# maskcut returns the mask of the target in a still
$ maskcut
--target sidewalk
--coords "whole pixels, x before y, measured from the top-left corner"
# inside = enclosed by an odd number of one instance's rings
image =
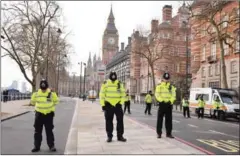
[[[124,115],[124,121],[125,131],[124,136],[128,139],[126,143],[116,141],[116,131],[114,128],[114,137],[112,143],[107,143],[106,140],[104,113],[101,111],[101,107],[97,102],[93,103],[87,101],[83,102],[79,100],[75,111],[71,126],[65,151],[65,154],[146,154],[144,155],[151,154],[203,154],[203,153],[178,141],[174,139],[167,139],[163,134],[163,138],[159,139],[156,138],[156,132],[150,128],[139,123]],[[114,118],[114,125],[116,124],[115,117]],[[113,127],[116,128],[116,126]]]
[[[1,120],[3,120],[10,117],[15,116],[19,114],[20,114],[33,110],[33,107],[29,106],[25,106],[23,105],[28,105],[30,101],[31,100],[17,100],[15,101],[10,101],[3,103],[5,102],[1,102]]]

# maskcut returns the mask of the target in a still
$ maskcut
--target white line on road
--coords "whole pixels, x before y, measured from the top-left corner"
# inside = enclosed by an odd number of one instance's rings
[[[180,121],[175,120],[171,120],[174,122],[179,123]]]
[[[191,124],[188,124],[188,126],[196,128],[197,128],[199,127]]]
[[[213,130],[209,130],[210,132],[215,133],[216,133],[227,136],[239,139],[239,137],[231,135],[230,135],[220,132]]]

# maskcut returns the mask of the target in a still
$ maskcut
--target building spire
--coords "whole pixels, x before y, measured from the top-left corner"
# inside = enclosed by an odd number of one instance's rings
[[[112,5],[111,3],[110,13],[108,19],[107,28],[106,26],[105,32],[116,33],[118,32],[115,25],[115,21],[114,23],[115,19],[113,13]]]
[[[112,4],[111,2],[111,6],[110,13],[108,18],[109,22],[110,20],[114,20],[114,17],[112,9]]]

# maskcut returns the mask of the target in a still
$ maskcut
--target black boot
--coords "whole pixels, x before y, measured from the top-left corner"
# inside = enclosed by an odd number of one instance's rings
[[[174,135],[173,137],[170,133],[170,135],[165,136],[169,138],[174,138]]]
[[[39,149],[41,148],[35,147],[30,151],[35,152],[39,152],[41,150]]]
[[[158,133],[157,138],[161,138],[161,134],[159,134]]]
[[[118,140],[118,141],[125,142],[128,140],[123,137],[119,137]]]
[[[49,148],[51,150],[49,151],[56,152],[56,148],[53,146]]]
[[[107,140],[107,142],[112,142],[112,138],[110,136]]]

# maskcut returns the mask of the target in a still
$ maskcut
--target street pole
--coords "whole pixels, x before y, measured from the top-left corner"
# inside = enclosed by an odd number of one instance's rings
[[[150,76],[149,71],[149,62],[148,65],[148,71],[147,84],[147,93],[149,90],[149,74]]]
[[[86,64],[84,62],[85,67],[84,68],[84,81],[83,94],[85,94],[85,85],[86,73]]]
[[[47,57],[46,70],[46,79],[48,82],[48,64],[49,60],[48,62],[49,56],[49,42],[50,28],[50,24],[48,27],[48,33],[47,46]]]
[[[82,62],[78,64],[80,64],[80,97],[82,94],[82,82],[81,84],[82,80]]]
[[[188,31],[187,22],[183,22],[185,23],[186,33],[186,81],[185,79],[186,83],[186,88],[185,93],[189,92],[188,91],[188,67],[189,63],[188,52],[189,54],[188,49]]]

